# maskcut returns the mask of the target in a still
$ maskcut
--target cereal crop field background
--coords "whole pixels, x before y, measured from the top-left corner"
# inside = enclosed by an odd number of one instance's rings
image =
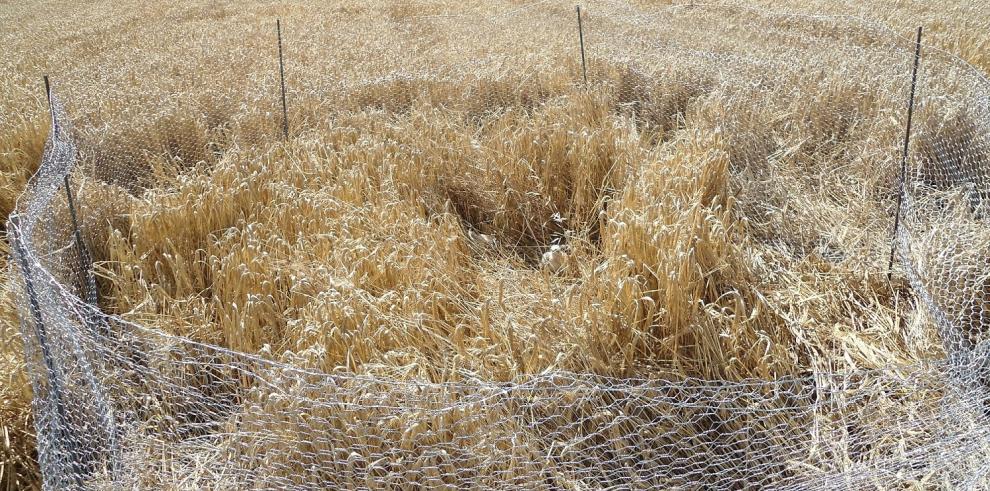
[[[952,211],[956,188],[989,186],[981,177],[942,179],[939,169],[990,167],[986,123],[966,104],[974,82],[990,75],[990,8],[978,1],[593,2],[582,5],[583,66],[574,4],[553,1],[237,2],[0,1],[0,215],[30,208],[18,200],[42,161],[52,119],[43,81],[45,74],[78,153],[68,179],[101,313],[151,332],[146,339],[121,326],[115,342],[135,351],[90,356],[120,362],[96,377],[115,415],[114,472],[51,458],[79,487],[160,489],[533,487],[543,489],[763,487],[860,472],[935,446],[934,429],[900,422],[931,419],[946,391],[894,388],[914,368],[951,358],[947,346],[981,347],[983,332],[975,327],[950,336],[939,326],[990,321],[990,233],[973,212],[946,211],[924,222],[933,231],[913,242],[918,280],[897,260],[888,279],[916,28],[925,27],[911,161]],[[0,490],[42,487],[32,396],[39,383],[33,377],[24,280],[4,240],[0,310]],[[881,470],[855,487],[953,488],[959,477],[935,464],[923,471]],[[451,395],[464,387],[496,387],[555,374],[572,378],[553,396]],[[795,387],[785,398],[745,383],[818,380],[815,392]],[[987,431],[980,411],[949,411],[959,426]],[[63,193],[38,223],[70,224]],[[883,378],[831,384],[837,374],[882,371]],[[348,377],[330,406],[325,374]],[[283,114],[276,18],[280,22],[287,118]],[[643,380],[685,385],[683,390],[638,389]],[[813,427],[827,437],[791,441],[786,435]],[[597,386],[625,384],[620,395],[585,389],[587,379]],[[477,401],[511,398],[496,410]]]

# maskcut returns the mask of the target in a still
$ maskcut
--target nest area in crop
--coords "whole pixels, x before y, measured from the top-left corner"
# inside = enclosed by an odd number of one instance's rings
[[[937,337],[920,323],[897,320],[910,314],[904,295],[885,280],[895,177],[882,146],[895,143],[898,125],[856,111],[876,101],[874,94],[857,92],[858,82],[824,81],[830,91],[780,101],[781,110],[753,111],[766,97],[702,82],[703,72],[644,74],[628,66],[592,59],[594,86],[579,87],[565,74],[531,81],[524,93],[500,92],[516,81],[477,79],[457,84],[422,81],[368,86],[382,101],[407,100],[407,108],[386,111],[353,95],[354,105],[274,146],[239,145],[236,131],[172,119],[164,126],[137,129],[117,141],[141,154],[128,179],[149,183],[127,194],[83,176],[79,197],[87,223],[111,225],[88,228],[99,265],[104,310],[181,335],[328,371],[340,369],[436,381],[456,380],[464,373],[498,381],[551,369],[629,376],[667,370],[708,378],[773,377],[829,367],[874,367],[919,360],[937,353]],[[111,168],[105,154],[91,153],[96,173]],[[477,94],[493,94],[479,104]]]

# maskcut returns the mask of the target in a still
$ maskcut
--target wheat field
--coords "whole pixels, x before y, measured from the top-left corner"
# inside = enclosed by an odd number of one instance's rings
[[[907,47],[916,25],[926,26],[926,41],[990,74],[990,11],[978,2],[791,0],[783,2],[729,2],[716,37],[701,24],[715,12],[700,6],[681,23],[627,27],[615,18],[645,18],[689,2],[638,1],[584,5],[589,55],[585,84],[575,30],[545,28],[560,18],[573,18],[573,5],[556,2],[338,2],[332,9],[299,2],[188,2],[176,5],[141,3],[0,1],[0,213],[7,217],[40,161],[50,121],[41,75],[50,75],[77,128],[86,170],[74,177],[87,242],[93,252],[102,310],[166,332],[315,370],[437,382],[494,380],[553,371],[647,378],[669,374],[719,380],[764,379],[911,364],[944,356],[941,335],[917,310],[914,294],[901,272],[886,280],[904,113],[884,111],[881,101],[906,99],[870,86],[866,73],[906,72],[907,64],[877,68],[882,49],[859,58],[816,48],[832,23],[810,29],[746,9],[849,16],[887,25]],[[0,309],[0,490],[40,487],[31,411],[31,386],[24,370],[16,307],[7,285]],[[740,62],[735,73],[718,72],[692,52],[737,56],[749,50],[789,62],[777,85],[759,86],[767,66]],[[273,19],[285,25],[289,139],[283,139]],[[648,34],[679,50],[658,50],[625,63],[617,53],[638,50]],[[873,48],[874,42],[852,29],[843,44]],[[934,124],[935,117],[921,110],[918,125]]]

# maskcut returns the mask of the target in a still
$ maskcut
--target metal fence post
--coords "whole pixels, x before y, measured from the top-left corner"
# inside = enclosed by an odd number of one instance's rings
[[[28,262],[26,254],[27,249],[24,245],[21,228],[20,217],[16,214],[12,214],[9,218],[10,224],[9,237],[13,251],[17,258],[24,282],[24,286],[35,328],[33,331],[38,342],[46,372],[52,400],[55,407],[57,422],[56,434],[57,444],[67,446],[69,453],[78,458],[70,458],[70,464],[73,469],[77,486],[81,489],[83,484],[82,477],[86,473],[84,464],[81,460],[82,456],[78,451],[75,440],[66,430],[69,425],[69,420],[65,410],[65,406],[61,383],[49,345],[49,341],[36,291],[34,287],[32,271]]]
[[[587,75],[586,62],[584,42],[583,33],[583,27],[582,20],[580,4],[576,6],[578,24],[579,36],[580,50],[582,66],[583,79],[586,86],[588,81]]]
[[[287,113],[286,94],[284,72],[284,67],[281,30],[280,19],[277,19],[276,22],[278,45],[279,65],[281,89],[281,100],[283,112],[283,136],[284,140],[288,140],[288,126]]]
[[[81,289],[86,300],[90,305],[98,306],[98,291],[96,287],[95,278],[92,272],[92,257],[82,238],[68,174],[63,178],[68,207],[70,212],[73,229],[74,240],[77,248]],[[53,135],[57,135],[58,129],[58,123],[52,103],[52,95],[50,81],[48,75],[44,75],[44,85],[49,106]]]
[[[892,275],[892,271],[895,254],[902,205],[903,201],[911,132],[917,82],[917,78],[920,61],[921,50],[922,26],[917,29],[910,95],[908,105],[908,111],[902,157],[897,204],[895,214],[895,218],[891,248],[888,266],[888,272],[887,277],[890,282]]]
[[[78,253],[79,268],[87,302],[94,307],[98,305],[98,292],[94,275],[92,271],[92,257],[82,237],[79,226],[73,196],[71,191],[69,174],[64,175],[64,185],[69,209],[74,231],[74,237]]]

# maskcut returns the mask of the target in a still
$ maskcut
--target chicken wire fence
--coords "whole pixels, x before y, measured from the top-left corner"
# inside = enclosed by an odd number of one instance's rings
[[[429,110],[456,111],[480,125],[503,114],[562,104],[577,97],[596,97],[639,137],[661,144],[683,129],[687,119],[712,121],[710,131],[723,137],[734,172],[756,179],[773,179],[774,165],[791,155],[841,153],[844,160],[876,165],[879,230],[891,231],[914,51],[913,40],[859,19],[793,15],[722,5],[684,5],[652,10],[609,1],[582,10],[587,66],[582,68],[574,6],[538,2],[511,6],[484,6],[453,12],[397,6],[342,7],[327,13],[316,7],[194,3],[168,10],[167,19],[204,19],[148,32],[128,32],[127,19],[148,15],[143,5],[124,10],[105,42],[131,48],[108,52],[99,68],[58,65],[53,73],[52,125],[40,167],[7,224],[26,361],[32,382],[39,457],[47,489],[132,488],[209,489],[285,488],[398,489],[420,488],[641,489],[987,487],[990,456],[987,389],[990,239],[985,213],[990,157],[990,84],[977,70],[950,55],[924,45],[897,242],[898,262],[918,298],[920,315],[938,332],[945,353],[916,364],[746,380],[715,380],[663,371],[650,378],[624,378],[553,371],[490,382],[467,373],[459,383],[407,380],[348,371],[328,373],[178,337],[124,318],[103,305],[93,268],[111,211],[86,191],[92,183],[135,196],[156,185],[156,175],[218,160],[231,149],[266,146],[283,138],[273,16],[283,18],[289,138],[302,138],[359,114],[375,114],[387,122]],[[884,268],[886,250],[864,245],[863,254],[865,267]],[[764,240],[800,254],[807,245],[789,243],[769,227]],[[144,85],[126,61],[161,74],[162,82]]]

